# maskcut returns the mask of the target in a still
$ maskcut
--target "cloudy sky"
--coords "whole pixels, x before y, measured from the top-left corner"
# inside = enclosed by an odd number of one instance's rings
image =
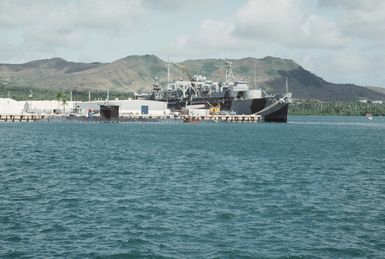
[[[381,0],[190,0],[24,0],[0,0],[0,63],[19,63],[39,59],[58,57],[77,62],[91,62],[95,61],[108,62],[130,55],[139,54],[155,54],[162,58],[177,61],[190,58],[229,58],[273,56],[292,59],[307,69],[329,81],[379,86],[385,87],[385,1]]]

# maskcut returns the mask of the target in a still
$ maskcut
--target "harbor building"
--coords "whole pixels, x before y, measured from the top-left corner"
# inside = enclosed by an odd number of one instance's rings
[[[144,115],[155,116],[169,115],[170,111],[167,107],[167,103],[165,102],[149,100],[120,100],[116,99],[111,101],[89,101],[85,102],[81,101],[70,101],[63,103],[56,100],[47,100],[37,101],[33,100],[29,101],[18,101],[8,98],[0,98],[0,115],[23,115],[27,114],[46,115],[57,115],[74,114],[87,116],[91,112],[94,114],[100,114],[101,107],[119,107],[114,109],[118,112],[118,116]]]

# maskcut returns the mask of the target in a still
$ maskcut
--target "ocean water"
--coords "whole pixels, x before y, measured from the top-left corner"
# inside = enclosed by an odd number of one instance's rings
[[[385,257],[385,119],[376,117],[371,121],[363,117],[290,117],[287,124],[259,124],[217,123],[195,124],[127,123],[69,123],[51,122],[29,123],[0,123],[0,257],[11,258],[275,258],[318,258]]]

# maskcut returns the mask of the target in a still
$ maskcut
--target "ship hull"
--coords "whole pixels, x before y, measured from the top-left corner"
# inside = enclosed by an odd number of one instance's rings
[[[288,103],[278,101],[274,99],[267,97],[262,98],[250,99],[236,100],[232,100],[228,103],[225,102],[224,99],[197,99],[193,100],[192,104],[202,104],[207,105],[207,103],[218,104],[222,107],[221,111],[233,113],[237,115],[245,115],[258,114],[262,116],[264,122],[287,122],[288,107]],[[186,107],[186,102],[179,102],[168,102],[168,108],[171,110],[179,110],[184,107]]]
[[[265,122],[287,122],[288,110],[288,104],[286,104],[283,106],[278,110],[265,116],[264,119]]]
[[[238,115],[242,115],[243,114],[247,115],[252,114],[260,114],[265,122],[287,122],[288,108],[288,103],[276,102],[270,99],[266,98],[257,98],[259,99],[239,100],[235,100],[232,102],[230,110]]]
[[[247,115],[256,113],[262,110],[267,106],[268,102],[266,98],[260,98],[256,99],[238,100],[233,100],[231,103],[230,109],[229,110],[234,112],[238,115]]]

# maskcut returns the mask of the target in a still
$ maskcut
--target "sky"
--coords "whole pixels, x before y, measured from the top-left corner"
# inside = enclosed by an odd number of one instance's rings
[[[291,59],[312,72],[328,81],[339,83],[353,83],[361,85],[385,87],[385,1],[381,0],[191,0],[25,0],[0,0],[0,63],[22,63],[40,59],[59,57],[76,62],[110,62],[131,55],[154,54],[165,60],[177,62],[187,59],[208,58],[232,58],[272,56]]]

